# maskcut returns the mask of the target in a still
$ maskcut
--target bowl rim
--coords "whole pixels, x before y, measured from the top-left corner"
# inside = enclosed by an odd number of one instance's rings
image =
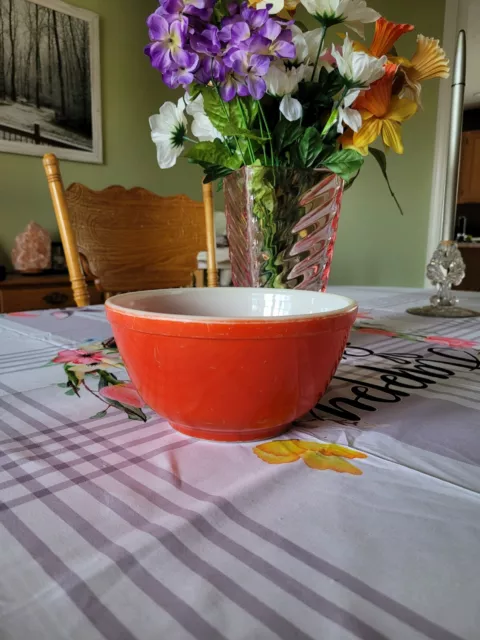
[[[187,323],[203,324],[203,323],[224,325],[233,323],[238,324],[262,324],[273,323],[277,324],[304,321],[310,321],[347,315],[358,309],[358,303],[352,299],[338,294],[325,292],[305,291],[305,293],[333,296],[346,302],[345,306],[340,309],[309,314],[283,316],[251,317],[231,316],[227,317],[177,314],[138,310],[120,306],[115,302],[120,298],[132,295],[151,294],[176,295],[182,295],[182,292],[199,291],[205,292],[223,289],[219,287],[213,288],[202,288],[196,289],[192,288],[178,289],[162,289],[138,291],[113,295],[105,301],[105,307],[110,311],[131,317],[160,320],[182,324]],[[266,288],[241,287],[243,291],[276,293],[287,292],[295,294],[295,290]]]

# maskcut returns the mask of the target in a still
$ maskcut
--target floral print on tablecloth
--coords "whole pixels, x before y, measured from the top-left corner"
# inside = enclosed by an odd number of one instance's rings
[[[85,391],[96,397],[104,406],[94,417],[97,418],[104,417],[112,407],[125,411],[129,419],[146,421],[147,417],[143,410],[145,404],[132,382],[118,379],[115,374],[115,370],[123,370],[124,366],[119,353],[115,346],[108,341],[103,343],[94,341],[90,341],[75,349],[62,349],[49,364],[51,365],[62,364],[68,381],[58,384],[68,395],[80,397],[81,393]]]

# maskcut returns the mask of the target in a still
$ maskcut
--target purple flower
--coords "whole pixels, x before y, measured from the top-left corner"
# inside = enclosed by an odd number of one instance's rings
[[[160,0],[160,6],[147,20],[151,42],[144,51],[150,58],[152,65],[159,70],[165,83],[172,88],[187,86],[194,81],[201,84],[216,83],[224,100],[229,101],[237,95],[244,96],[250,95],[257,99],[264,95],[266,87],[263,77],[267,72],[271,61],[277,58],[294,59],[296,53],[289,22],[270,16],[267,9],[257,10],[246,3],[231,2],[227,7],[228,15],[223,17],[219,26],[210,23],[216,0]]]
[[[216,58],[204,57],[201,61],[198,69],[195,74],[196,81],[205,85],[211,81],[220,83],[225,80],[225,66],[222,59]]]
[[[147,19],[147,25],[149,26],[151,21],[154,16],[160,16],[164,18],[169,24],[175,20],[179,20],[183,22],[188,26],[188,19],[180,13],[170,12],[163,6],[158,7],[154,13]],[[150,39],[154,39],[150,30],[149,31]]]
[[[249,25],[243,21],[233,21],[223,25],[219,33],[219,38],[224,42],[228,43],[228,46],[237,45],[247,40],[251,36]]]
[[[238,95],[250,95],[257,100],[262,98],[266,91],[266,84],[263,77],[268,71],[270,64],[270,57],[263,55],[251,54],[244,50],[237,50],[228,56],[225,62],[226,66],[230,67],[237,77],[241,77],[240,86],[236,86]]]
[[[163,72],[167,70],[172,61],[183,66],[186,60],[185,56],[186,52],[182,48],[184,44],[187,30],[185,22],[179,20],[175,20],[170,23],[163,17],[157,14],[153,14],[148,21],[150,36],[154,41],[148,48],[147,55],[149,55],[153,66]]]
[[[288,59],[294,59],[296,54],[296,49],[295,44],[291,42],[291,31],[284,31],[275,39],[273,41],[261,35],[255,35],[248,40],[245,44],[250,52],[272,57]]]
[[[252,30],[256,30],[261,28],[269,18],[268,10],[264,9],[258,10],[253,7],[249,7],[246,3],[242,4],[240,13],[244,21],[249,25]]]
[[[264,37],[271,41],[273,41],[279,37],[282,31],[282,25],[277,21],[269,17],[263,25],[259,30],[259,35]]]
[[[212,25],[208,25],[201,33],[192,33],[190,40],[191,48],[196,52],[202,54],[209,54],[213,56],[217,55],[220,51],[221,46],[219,36],[218,28]]]
[[[214,0],[161,0],[161,4],[168,13],[183,13],[187,15],[197,15],[207,22],[210,18],[213,11]]]
[[[237,95],[248,95],[248,89],[245,93],[246,87],[242,79],[238,78],[234,73],[229,73],[226,77],[224,81],[220,86],[219,91],[222,98],[225,102],[229,102]]]
[[[185,87],[192,83],[194,79],[194,73],[198,65],[198,56],[194,53],[184,52],[182,56],[182,62],[179,62],[177,66],[171,66],[168,70],[163,73],[163,79],[166,85],[173,89],[177,88],[180,86]]]

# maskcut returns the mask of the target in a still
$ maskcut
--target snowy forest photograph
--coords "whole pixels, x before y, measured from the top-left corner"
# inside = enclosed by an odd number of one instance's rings
[[[60,0],[0,0],[0,152],[8,152],[38,155],[51,151],[61,158],[91,162],[101,162],[101,131],[98,44],[98,16],[87,11],[68,6]]]

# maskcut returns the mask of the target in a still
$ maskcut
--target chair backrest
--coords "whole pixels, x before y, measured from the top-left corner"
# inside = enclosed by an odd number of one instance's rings
[[[68,255],[73,255],[73,263],[81,262],[84,272],[93,277],[99,289],[108,294],[139,290],[189,286],[192,282],[192,275],[196,268],[198,252],[207,249],[204,205],[183,195],[172,197],[162,197],[142,188],[125,189],[119,186],[112,186],[100,191],[94,191],[76,182],[64,191],[57,159],[50,153],[44,161],[58,223],[73,285],[73,280]]]

